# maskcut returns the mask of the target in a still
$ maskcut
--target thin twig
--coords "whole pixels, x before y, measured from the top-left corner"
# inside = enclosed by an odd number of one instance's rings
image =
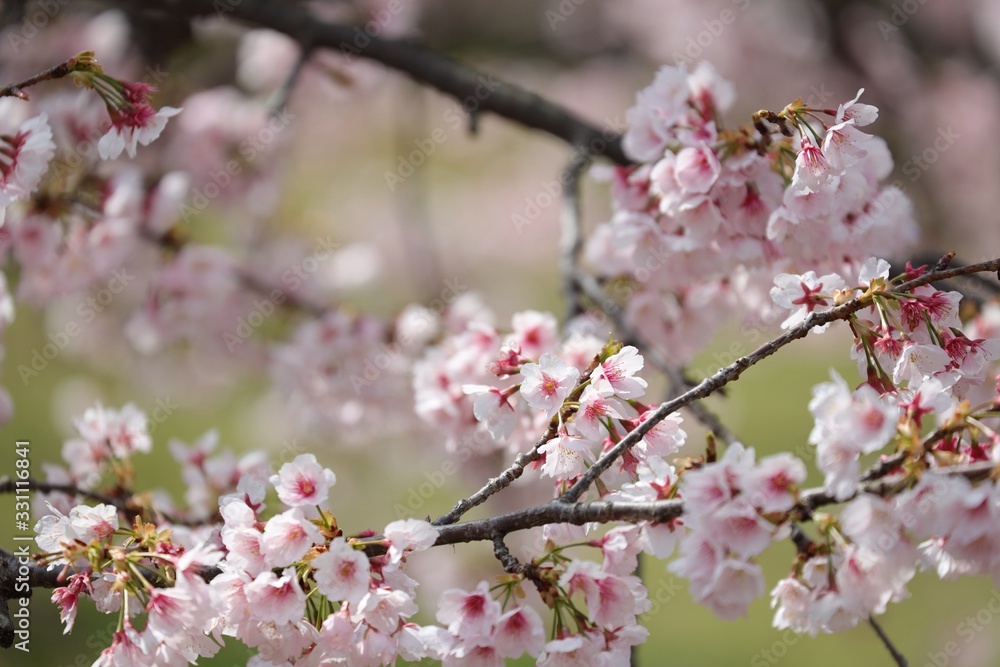
[[[869,616],[869,623],[889,652],[896,663],[900,667],[907,667],[908,663],[906,659],[895,647],[890,639],[873,616]]]
[[[677,396],[691,386],[680,369],[671,364],[626,321],[621,306],[605,293],[594,277],[584,271],[576,271],[574,278],[575,284],[591,301],[593,305],[606,315],[614,325],[624,343],[633,345],[642,350],[644,358],[649,360],[651,364],[665,374],[670,385],[670,391],[673,396]],[[727,443],[735,442],[735,438],[716,415],[699,402],[696,401],[685,407],[717,437]]]
[[[302,42],[300,45],[301,50],[300,54],[288,76],[281,87],[276,93],[271,108],[271,116],[278,116],[285,110],[293,92],[294,88],[311,56],[313,51],[313,46]]]
[[[661,404],[648,419],[630,432],[613,447],[605,452],[560,498],[561,502],[575,503],[597,478],[613,465],[616,460],[670,414],[714,393],[722,387],[739,378],[745,370],[765,359],[793,341],[805,337],[812,328],[839,320],[847,319],[850,315],[870,305],[871,298],[863,295],[827,311],[811,313],[805,320],[778,337],[760,346],[757,350],[734,361],[680,396]],[[1000,270],[1000,258],[989,261],[939,272],[931,272],[895,287],[893,292],[904,293],[931,282],[969,273]]]
[[[15,97],[26,101],[30,100],[29,95],[23,91],[23,89],[44,81],[52,80],[64,77],[75,71],[75,67],[77,63],[77,58],[75,57],[24,80],[0,88],[0,97]]]

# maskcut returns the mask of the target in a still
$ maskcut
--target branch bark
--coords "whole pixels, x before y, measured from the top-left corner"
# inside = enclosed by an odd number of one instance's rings
[[[621,165],[633,164],[622,149],[620,136],[611,128],[600,128],[583,120],[566,109],[524,89],[461,63],[435,50],[411,40],[370,37],[361,27],[322,21],[301,7],[271,0],[147,0],[141,2],[128,2],[123,0],[116,3],[132,10],[195,17],[214,15],[234,18],[251,25],[269,28],[288,35],[306,48],[329,48],[350,57],[359,57],[379,62],[460,101],[472,113],[491,112],[530,128],[542,131],[594,156],[601,155]]]

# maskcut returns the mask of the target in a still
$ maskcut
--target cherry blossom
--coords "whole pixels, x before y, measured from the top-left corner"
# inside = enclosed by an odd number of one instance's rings
[[[592,372],[591,377],[592,386],[604,395],[614,395],[624,398],[633,399],[643,395],[648,383],[642,378],[634,375],[643,368],[643,359],[634,346],[626,346],[603,362]]]
[[[42,114],[26,121],[12,134],[0,133],[0,226],[4,221],[6,207],[16,201],[26,199],[38,186],[55,152],[55,146],[46,114]]]
[[[276,489],[280,500],[289,507],[295,507],[321,505],[327,500],[329,490],[336,482],[336,475],[331,471],[319,465],[314,454],[301,454],[292,461],[284,464],[276,475],[271,476],[269,481]]]
[[[251,615],[257,619],[281,625],[293,622],[302,617],[306,599],[293,568],[285,568],[280,577],[270,570],[264,571],[243,587]]]
[[[480,582],[474,590],[469,592],[458,589],[450,589],[444,592],[439,603],[436,617],[439,622],[447,626],[448,631],[464,642],[489,637],[502,614],[501,605],[490,596],[489,585],[485,582]]]
[[[356,605],[369,590],[369,560],[363,553],[353,548],[342,538],[338,537],[331,541],[327,550],[312,560],[311,564],[315,571],[313,576],[321,593],[331,599],[345,600]]]
[[[432,546],[437,539],[439,531],[428,522],[414,519],[407,519],[392,522],[386,526],[383,533],[387,542],[389,559],[391,563],[398,563],[406,553],[425,550]]]
[[[117,158],[124,150],[129,157],[135,157],[138,144],[146,146],[159,137],[165,127],[168,119],[180,113],[181,109],[170,107],[164,107],[157,111],[151,106],[149,96],[156,90],[151,85],[139,82],[117,81],[103,76],[95,83],[95,87],[105,100],[111,120],[111,127],[98,143],[98,150],[101,158],[107,160]]]
[[[580,374],[578,370],[568,365],[559,357],[546,352],[541,357],[538,364],[528,363],[521,366],[521,373],[525,380],[521,383],[520,393],[531,407],[544,411],[547,418],[551,418],[561,408],[563,403],[575,387]]]

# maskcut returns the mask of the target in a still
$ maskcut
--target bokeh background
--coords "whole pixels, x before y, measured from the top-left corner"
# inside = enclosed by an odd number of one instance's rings
[[[1000,4],[994,0],[897,0],[893,2],[721,0],[635,0],[487,1],[400,0],[403,8],[384,28],[384,34],[417,36],[450,55],[556,101],[597,125],[623,131],[625,112],[659,66],[708,59],[738,90],[729,124],[743,124],[757,108],[779,109],[799,96],[833,107],[865,88],[864,100],[881,108],[874,132],[886,138],[896,158],[896,181],[914,201],[924,237],[921,252],[934,256],[954,249],[965,264],[1000,254],[1000,141]],[[410,302],[432,303],[450,279],[479,293],[505,323],[513,312],[533,308],[561,313],[564,307],[558,274],[558,203],[540,207],[536,218],[518,233],[513,220],[529,211],[567,163],[571,149],[552,138],[485,114],[472,132],[452,101],[379,66],[322,54],[307,65],[287,104],[295,119],[259,168],[274,177],[261,205],[237,215],[211,205],[183,225],[192,238],[260,250],[260,261],[282,261],[258,239],[293,234],[306,249],[330,234],[344,250],[311,277],[315,298],[388,317]],[[435,516],[478,487],[502,462],[498,456],[470,462],[427,495],[418,491],[449,459],[430,434],[405,430],[373,441],[362,433],[302,430],[270,386],[263,370],[182,349],[152,360],[131,349],[113,308],[27,384],[16,373],[61,321],[18,303],[17,319],[6,335],[2,377],[15,402],[15,418],[0,430],[0,471],[13,470],[15,440],[29,439],[34,470],[57,458],[74,416],[98,400],[113,407],[132,401],[148,411],[167,405],[155,426],[153,454],[137,457],[139,483],[182,497],[184,488],[165,444],[173,437],[189,443],[213,427],[232,450],[266,449],[278,462],[290,452],[312,451],[339,475],[332,502],[346,531],[382,527],[405,510]],[[196,89],[232,85],[262,97],[276,93],[295,60],[264,40],[257,43],[264,56],[247,69],[254,52],[242,25],[225,19],[187,23],[80,0],[61,5],[35,36],[14,47],[37,3],[5,3],[0,53],[4,76],[14,80],[88,48],[108,50],[141,73],[143,63],[159,64],[167,73],[159,103],[178,103]],[[644,574],[655,608],[644,618],[652,637],[639,651],[639,665],[795,665],[892,664],[867,625],[837,636],[799,637],[773,630],[767,597],[754,602],[746,619],[726,623],[691,601],[685,582],[666,573],[663,563],[646,560]],[[806,406],[810,388],[835,368],[846,378],[856,378],[845,330],[834,330],[788,347],[770,362],[753,368],[713,407],[738,437],[762,454],[803,448],[811,425]],[[944,583],[926,572],[911,584],[912,599],[891,607],[881,623],[913,665],[1000,665],[1000,619],[994,614],[1000,594],[986,577]],[[0,652],[0,665],[90,665],[109,640],[114,620],[84,606],[72,635],[62,636],[56,612],[42,594],[32,604],[32,653]],[[446,555],[426,554],[411,563],[428,602],[435,600],[451,562],[468,576],[467,584],[500,571],[486,549],[466,546]],[[698,379],[761,342],[732,326],[718,335],[689,370]],[[582,217],[588,230],[606,219],[610,211],[605,184],[585,180]],[[379,4],[331,1],[310,3],[319,13],[345,21],[369,21]],[[508,491],[473,516],[520,507],[544,497],[543,489]],[[405,180],[391,189],[386,177],[429,137],[441,137]],[[775,545],[762,560],[770,583],[784,575],[794,554],[791,545]],[[203,665],[245,665],[246,652],[229,647]],[[12,533],[13,500],[0,497],[0,536]],[[143,285],[130,285],[122,303],[141,301]],[[692,453],[705,441],[692,434]],[[185,131],[179,119],[167,132]]]

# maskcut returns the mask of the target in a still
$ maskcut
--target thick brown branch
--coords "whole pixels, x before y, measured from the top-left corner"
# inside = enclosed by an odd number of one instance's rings
[[[191,16],[220,15],[281,32],[299,41],[305,48],[323,47],[335,50],[349,57],[360,57],[376,61],[403,73],[460,101],[466,109],[476,113],[491,112],[525,126],[545,132],[595,156],[602,155],[619,164],[632,164],[622,150],[620,138],[612,128],[600,128],[586,122],[564,108],[537,95],[458,62],[439,52],[413,41],[369,36],[362,27],[324,22],[299,6],[272,0],[146,0],[142,2],[118,2],[135,10],[148,11],[160,10],[174,16],[181,13]]]

